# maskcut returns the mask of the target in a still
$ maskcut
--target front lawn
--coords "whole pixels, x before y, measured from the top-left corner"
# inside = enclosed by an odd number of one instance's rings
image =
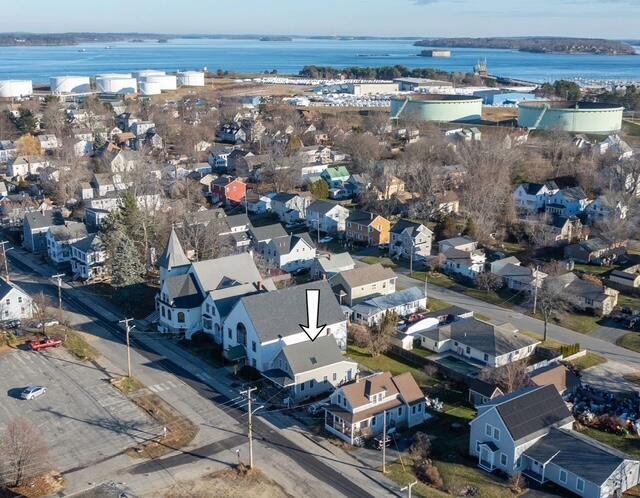
[[[587,273],[599,276],[601,276],[617,268],[616,267],[585,264],[574,264],[574,270],[577,271]]]
[[[640,352],[640,333],[634,332],[630,332],[621,337],[616,343],[617,345],[636,352]]]
[[[602,318],[597,316],[575,312],[573,313],[563,313],[558,319],[554,320],[555,323],[561,326],[580,333],[587,334],[592,333],[598,329],[600,325],[599,322]]]
[[[431,356],[435,354],[433,351],[427,349],[422,347],[423,346],[414,346],[414,347],[411,352],[424,358],[430,357]]]
[[[389,258],[387,257],[369,256],[361,257],[361,261],[367,264],[371,265],[378,264],[378,263],[387,268],[396,268],[397,264]]]
[[[584,427],[580,432],[598,441],[625,453],[635,458],[640,459],[640,437],[630,435],[626,436],[605,432],[589,427]]]
[[[628,307],[634,309],[640,309],[640,298],[631,296],[625,295],[620,294],[618,298],[618,306],[623,307]]]
[[[82,289],[90,292],[96,296],[106,300],[115,306],[122,309],[126,314],[137,319],[144,319],[155,310],[155,297],[159,290],[157,286],[144,282],[125,289],[118,289],[107,283],[98,283],[85,285]]]
[[[434,298],[428,298],[427,305],[428,308],[430,312],[435,312],[443,310],[450,307],[452,306],[448,303],[444,301]]]
[[[435,386],[439,383],[438,379],[427,374],[421,369],[399,361],[384,354],[374,357],[363,348],[349,345],[347,352],[348,357],[362,365],[367,369],[376,372],[382,371],[383,372],[389,371],[393,375],[398,375],[406,372],[410,372],[416,381],[422,388]]]
[[[584,356],[570,362],[577,368],[578,372],[607,362],[607,359],[597,354],[590,352],[586,352],[588,353]]]
[[[422,271],[418,272],[416,271],[410,277],[424,283],[425,279],[425,273],[427,279],[428,285],[432,284],[440,287],[447,288],[452,288],[457,285],[455,281],[449,277],[441,273],[437,272],[426,272]]]
[[[494,292],[488,292],[482,289],[472,288],[468,288],[464,290],[464,294],[470,297],[484,301],[494,305],[508,308],[523,303],[526,297],[524,294],[514,293],[507,289],[500,289]]]

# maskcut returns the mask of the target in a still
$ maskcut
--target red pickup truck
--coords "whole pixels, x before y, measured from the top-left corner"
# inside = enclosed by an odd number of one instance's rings
[[[30,344],[31,350],[36,351],[44,349],[52,348],[56,348],[61,346],[63,342],[61,338],[51,338],[47,337],[47,338],[37,341],[31,341]]]

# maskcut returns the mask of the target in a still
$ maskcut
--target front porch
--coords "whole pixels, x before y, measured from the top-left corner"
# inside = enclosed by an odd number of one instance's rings
[[[494,443],[490,442],[486,442],[484,443],[480,443],[479,447],[478,464],[479,467],[488,472],[493,472],[496,468],[496,457],[498,453],[498,447]]]
[[[354,424],[349,422],[328,410],[325,410],[325,430],[351,445],[360,446],[364,443],[364,439],[367,435]]]

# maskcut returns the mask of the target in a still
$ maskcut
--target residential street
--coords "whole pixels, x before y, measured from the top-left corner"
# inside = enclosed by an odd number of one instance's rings
[[[198,425],[200,432],[193,443],[185,450],[163,458],[132,465],[129,456],[118,454],[105,457],[102,461],[75,469],[66,477],[69,484],[65,494],[70,495],[103,482],[122,481],[137,494],[151,493],[182,480],[196,478],[200,475],[237,463],[238,453],[243,461],[248,461],[248,447],[246,435],[247,417],[242,405],[238,400],[241,384],[224,369],[215,369],[167,340],[134,332],[132,342],[132,367],[134,376]],[[322,444],[310,438],[295,420],[278,412],[254,416],[254,442],[255,460],[267,475],[283,485],[287,491],[297,496],[345,496],[350,497],[397,496],[397,486],[373,469],[329,443]],[[123,343],[124,332],[115,324],[121,317],[82,291],[63,284],[64,307],[73,326],[98,338],[92,345],[104,356],[101,360],[112,366],[106,370],[115,375],[122,375],[126,370],[126,349]],[[50,280],[35,276],[31,268],[36,268],[41,275],[51,275],[51,270],[17,248],[11,252],[12,278],[32,294],[43,289],[55,297],[57,291]]]

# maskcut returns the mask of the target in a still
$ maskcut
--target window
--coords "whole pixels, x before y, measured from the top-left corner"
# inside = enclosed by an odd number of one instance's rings
[[[304,391],[305,387],[305,383],[303,381],[300,385],[300,391]]]
[[[333,374],[333,381],[336,381],[337,379],[337,374],[335,371]]]
[[[164,307],[161,307],[161,312],[163,319],[166,315],[166,311]]]
[[[255,352],[257,351],[257,346],[255,341],[252,341],[252,351]]]
[[[183,312],[178,312],[178,316],[177,314],[178,319],[178,323],[184,323],[185,321],[185,313]]]
[[[168,320],[172,320],[172,313],[170,309],[167,309],[167,316]]]
[[[507,464],[507,456],[505,453],[501,453],[500,458],[500,463],[502,466],[506,466]]]
[[[487,362],[489,361],[489,355],[485,353],[484,356],[484,361]]]
[[[585,483],[583,479],[581,478],[577,478],[576,483],[576,489],[581,492],[584,491],[585,485]]]
[[[374,416],[371,420],[371,425],[372,427],[375,426],[376,422],[376,417]]]
[[[466,353],[469,354],[470,354],[470,348],[468,345],[466,348]]]
[[[398,407],[397,413],[399,417],[400,416],[402,415],[402,407]]]
[[[6,299],[6,305],[10,305],[11,304],[11,300],[10,299]]]
[[[501,440],[500,439],[500,433],[499,429],[494,427],[493,430],[493,438],[497,441]]]
[[[328,377],[326,376],[323,377],[323,382],[326,383],[328,381]]]
[[[560,470],[559,474],[559,478],[560,482],[565,483],[567,482],[567,472],[564,470]]]
[[[476,441],[476,452],[479,453],[480,453],[480,441]]]
[[[23,299],[20,295],[18,298],[18,303],[22,303],[23,301]]]
[[[485,429],[485,435],[489,436],[490,438],[492,435],[492,426],[488,424],[486,424]]]
[[[232,329],[230,328],[228,328],[228,338],[231,339],[232,339]]]
[[[338,402],[338,405],[341,405],[342,403],[342,396],[340,395],[339,394],[337,398]]]
[[[236,330],[236,339],[238,343],[243,345],[246,346],[247,342],[247,335],[246,328],[243,323],[239,322],[237,325]]]
[[[414,406],[416,405],[412,406],[412,415],[415,415],[416,411],[416,406]]]

